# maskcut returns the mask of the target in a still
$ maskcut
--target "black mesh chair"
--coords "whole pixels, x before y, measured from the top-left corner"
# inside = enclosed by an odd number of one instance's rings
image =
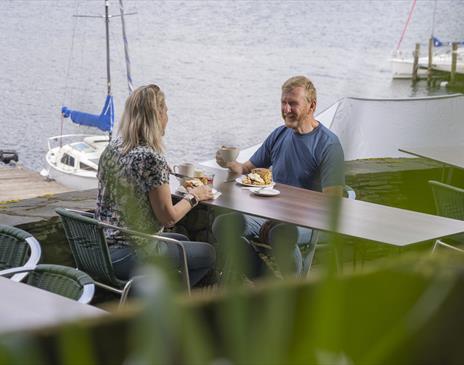
[[[119,279],[115,274],[105,236],[104,229],[109,228],[118,230],[129,236],[161,241],[166,243],[175,245],[179,251],[179,255],[182,259],[183,264],[182,273],[188,293],[190,293],[190,286],[188,272],[187,258],[183,244],[179,241],[170,238],[154,235],[150,235],[103,223],[94,219],[89,213],[61,208],[55,210],[61,218],[64,226],[65,233],[71,249],[72,254],[78,269],[83,271],[91,276],[97,286],[121,295],[120,304],[124,303],[135,278],[132,278],[127,281]]]
[[[41,256],[41,247],[39,243],[32,235],[25,231],[18,228],[6,225],[0,225],[0,275],[7,277],[15,281],[21,281],[26,277],[27,272],[18,273],[16,269],[24,267],[24,268],[33,269],[39,261]]]
[[[441,216],[460,220],[464,220],[464,189],[453,186],[436,181],[430,180],[429,184],[432,190],[434,200],[437,214]],[[442,239],[436,240],[431,252],[435,252],[439,246],[454,250],[459,252],[464,253],[464,234],[458,234]]]
[[[10,270],[27,275],[23,281],[24,283],[86,304],[90,302],[93,298],[95,290],[94,281],[86,273],[70,267],[58,265],[44,264],[39,264],[33,268],[23,267]]]

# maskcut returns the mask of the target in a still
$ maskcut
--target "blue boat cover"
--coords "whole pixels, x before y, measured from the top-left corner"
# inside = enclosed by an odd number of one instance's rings
[[[72,110],[69,109],[65,106],[62,107],[61,111],[64,117],[66,118],[70,117],[73,122],[77,124],[99,128],[100,130],[105,131],[111,132],[113,128],[114,124],[114,111],[113,98],[111,95],[107,95],[103,109],[100,115],[91,114]]]
[[[450,45],[454,42],[446,41],[441,41],[436,37],[433,36],[432,38],[434,47],[441,47],[445,45]],[[459,41],[461,42],[455,42],[461,45],[464,45],[464,41]]]

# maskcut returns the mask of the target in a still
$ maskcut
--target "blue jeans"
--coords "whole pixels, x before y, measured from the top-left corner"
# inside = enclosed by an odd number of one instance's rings
[[[175,239],[183,242],[187,255],[190,284],[193,287],[215,267],[216,255],[214,247],[207,243],[190,241],[185,235],[174,233],[161,233],[160,235],[166,237]],[[109,246],[111,259],[117,277],[123,280],[129,280],[132,275],[134,270],[140,262],[136,249],[128,245],[115,244]],[[181,264],[181,260],[178,249],[172,245],[165,245],[162,250],[163,254],[170,258],[177,264]]]
[[[272,246],[274,251],[280,251],[287,261],[291,256],[293,263],[292,271],[297,275],[301,275],[303,268],[303,260],[301,252],[297,245],[311,243],[312,230],[307,228],[282,223],[274,226],[269,230],[268,238],[269,242],[265,242]],[[248,240],[253,239],[259,235],[262,226],[267,220],[263,218],[237,213],[227,213],[218,216],[213,224],[213,233],[218,242],[222,241],[221,237],[227,230],[228,221],[234,220],[239,222],[237,235],[244,237]],[[252,249],[246,248],[248,256],[255,256],[250,258],[252,267],[251,276],[259,276],[263,270],[263,265],[262,261]]]

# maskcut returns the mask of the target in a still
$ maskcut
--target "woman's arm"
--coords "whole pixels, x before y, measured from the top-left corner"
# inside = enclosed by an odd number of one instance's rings
[[[190,202],[186,199],[182,199],[174,205],[172,203],[171,192],[168,184],[163,184],[162,186],[156,187],[149,191],[149,198],[152,209],[160,223],[164,226],[168,227],[172,226],[185,216],[192,208]],[[212,199],[213,195],[211,189],[206,186],[201,186],[190,190],[190,193],[194,195],[200,201]]]

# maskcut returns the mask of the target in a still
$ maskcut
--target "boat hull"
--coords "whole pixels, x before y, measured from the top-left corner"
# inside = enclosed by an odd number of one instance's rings
[[[48,174],[47,178],[54,180],[64,186],[69,187],[76,190],[81,190],[96,189],[98,186],[98,181],[96,175],[92,176],[80,176],[69,172],[65,172],[56,168],[54,165],[49,164]]]
[[[408,79],[412,78],[413,70],[413,59],[403,58],[400,57],[391,59],[392,75],[393,79]],[[426,70],[420,69],[419,67],[418,72],[418,76],[423,76],[426,74]],[[419,65],[425,61],[420,59]]]
[[[98,162],[101,154],[107,145],[109,140],[107,136],[97,135],[99,136],[79,135],[68,135],[49,138],[49,149],[45,157],[46,163],[46,167],[40,174],[48,179],[52,179],[61,184],[76,190],[96,189],[98,185],[97,176]],[[51,142],[56,142],[61,141],[61,146],[52,147]],[[75,142],[67,143],[63,143],[64,138],[68,139],[72,138]]]

